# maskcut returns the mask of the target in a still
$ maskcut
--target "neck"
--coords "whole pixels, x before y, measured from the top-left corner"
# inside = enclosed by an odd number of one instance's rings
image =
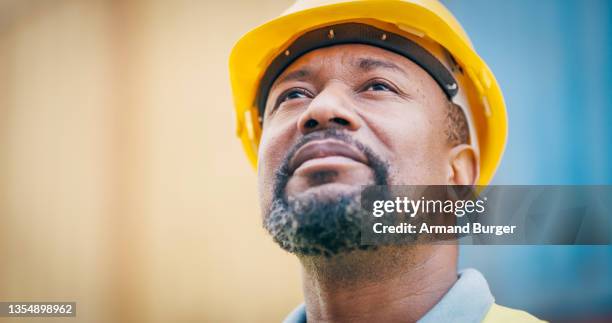
[[[322,256],[305,256],[300,258],[303,268],[303,285],[308,322],[377,322],[416,321],[423,316],[437,303],[456,281],[457,245],[419,245],[410,246],[381,247],[375,251],[356,251],[327,258]]]

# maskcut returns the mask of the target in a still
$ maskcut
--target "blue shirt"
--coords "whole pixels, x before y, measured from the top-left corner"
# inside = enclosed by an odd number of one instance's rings
[[[481,273],[474,269],[465,269],[458,274],[458,279],[451,288],[436,305],[425,314],[418,322],[422,323],[439,322],[482,322],[494,302],[494,299],[491,293],[488,285]],[[305,305],[301,304],[285,318],[284,323],[307,323]]]

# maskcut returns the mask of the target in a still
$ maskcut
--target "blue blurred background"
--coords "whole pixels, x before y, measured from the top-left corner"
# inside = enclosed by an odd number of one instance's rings
[[[612,83],[612,2],[604,0],[548,0],[540,1],[442,0],[444,4],[452,11],[470,36],[475,47],[494,72],[503,90],[508,109],[509,135],[505,154],[493,184],[612,184],[612,113],[609,87]],[[612,320],[612,248],[596,246],[463,246],[459,267],[475,267],[482,271],[488,279],[498,303],[524,309],[548,320]]]

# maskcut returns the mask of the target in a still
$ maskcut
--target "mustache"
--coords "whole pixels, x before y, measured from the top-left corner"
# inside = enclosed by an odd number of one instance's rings
[[[298,150],[305,145],[315,140],[332,139],[340,141],[349,145],[355,148],[366,156],[367,162],[374,171],[374,175],[375,185],[385,185],[387,181],[387,173],[388,165],[367,146],[355,139],[344,130],[334,128],[330,128],[309,133],[299,138],[295,144],[289,149],[282,162],[280,168],[276,171],[275,178],[276,185],[274,189],[274,196],[279,197],[284,197],[284,191],[288,181],[291,176],[290,171],[290,162]]]

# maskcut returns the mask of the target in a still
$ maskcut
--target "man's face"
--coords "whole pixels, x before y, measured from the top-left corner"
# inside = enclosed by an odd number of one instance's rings
[[[336,202],[359,193],[363,185],[376,184],[447,184],[449,180],[449,154],[452,147],[447,138],[447,97],[429,74],[407,58],[379,48],[365,45],[352,44],[333,46],[312,51],[299,58],[280,75],[271,88],[265,111],[263,131],[259,151],[259,180],[260,202],[265,215],[269,215],[275,200],[294,201],[307,200],[311,204]]]

